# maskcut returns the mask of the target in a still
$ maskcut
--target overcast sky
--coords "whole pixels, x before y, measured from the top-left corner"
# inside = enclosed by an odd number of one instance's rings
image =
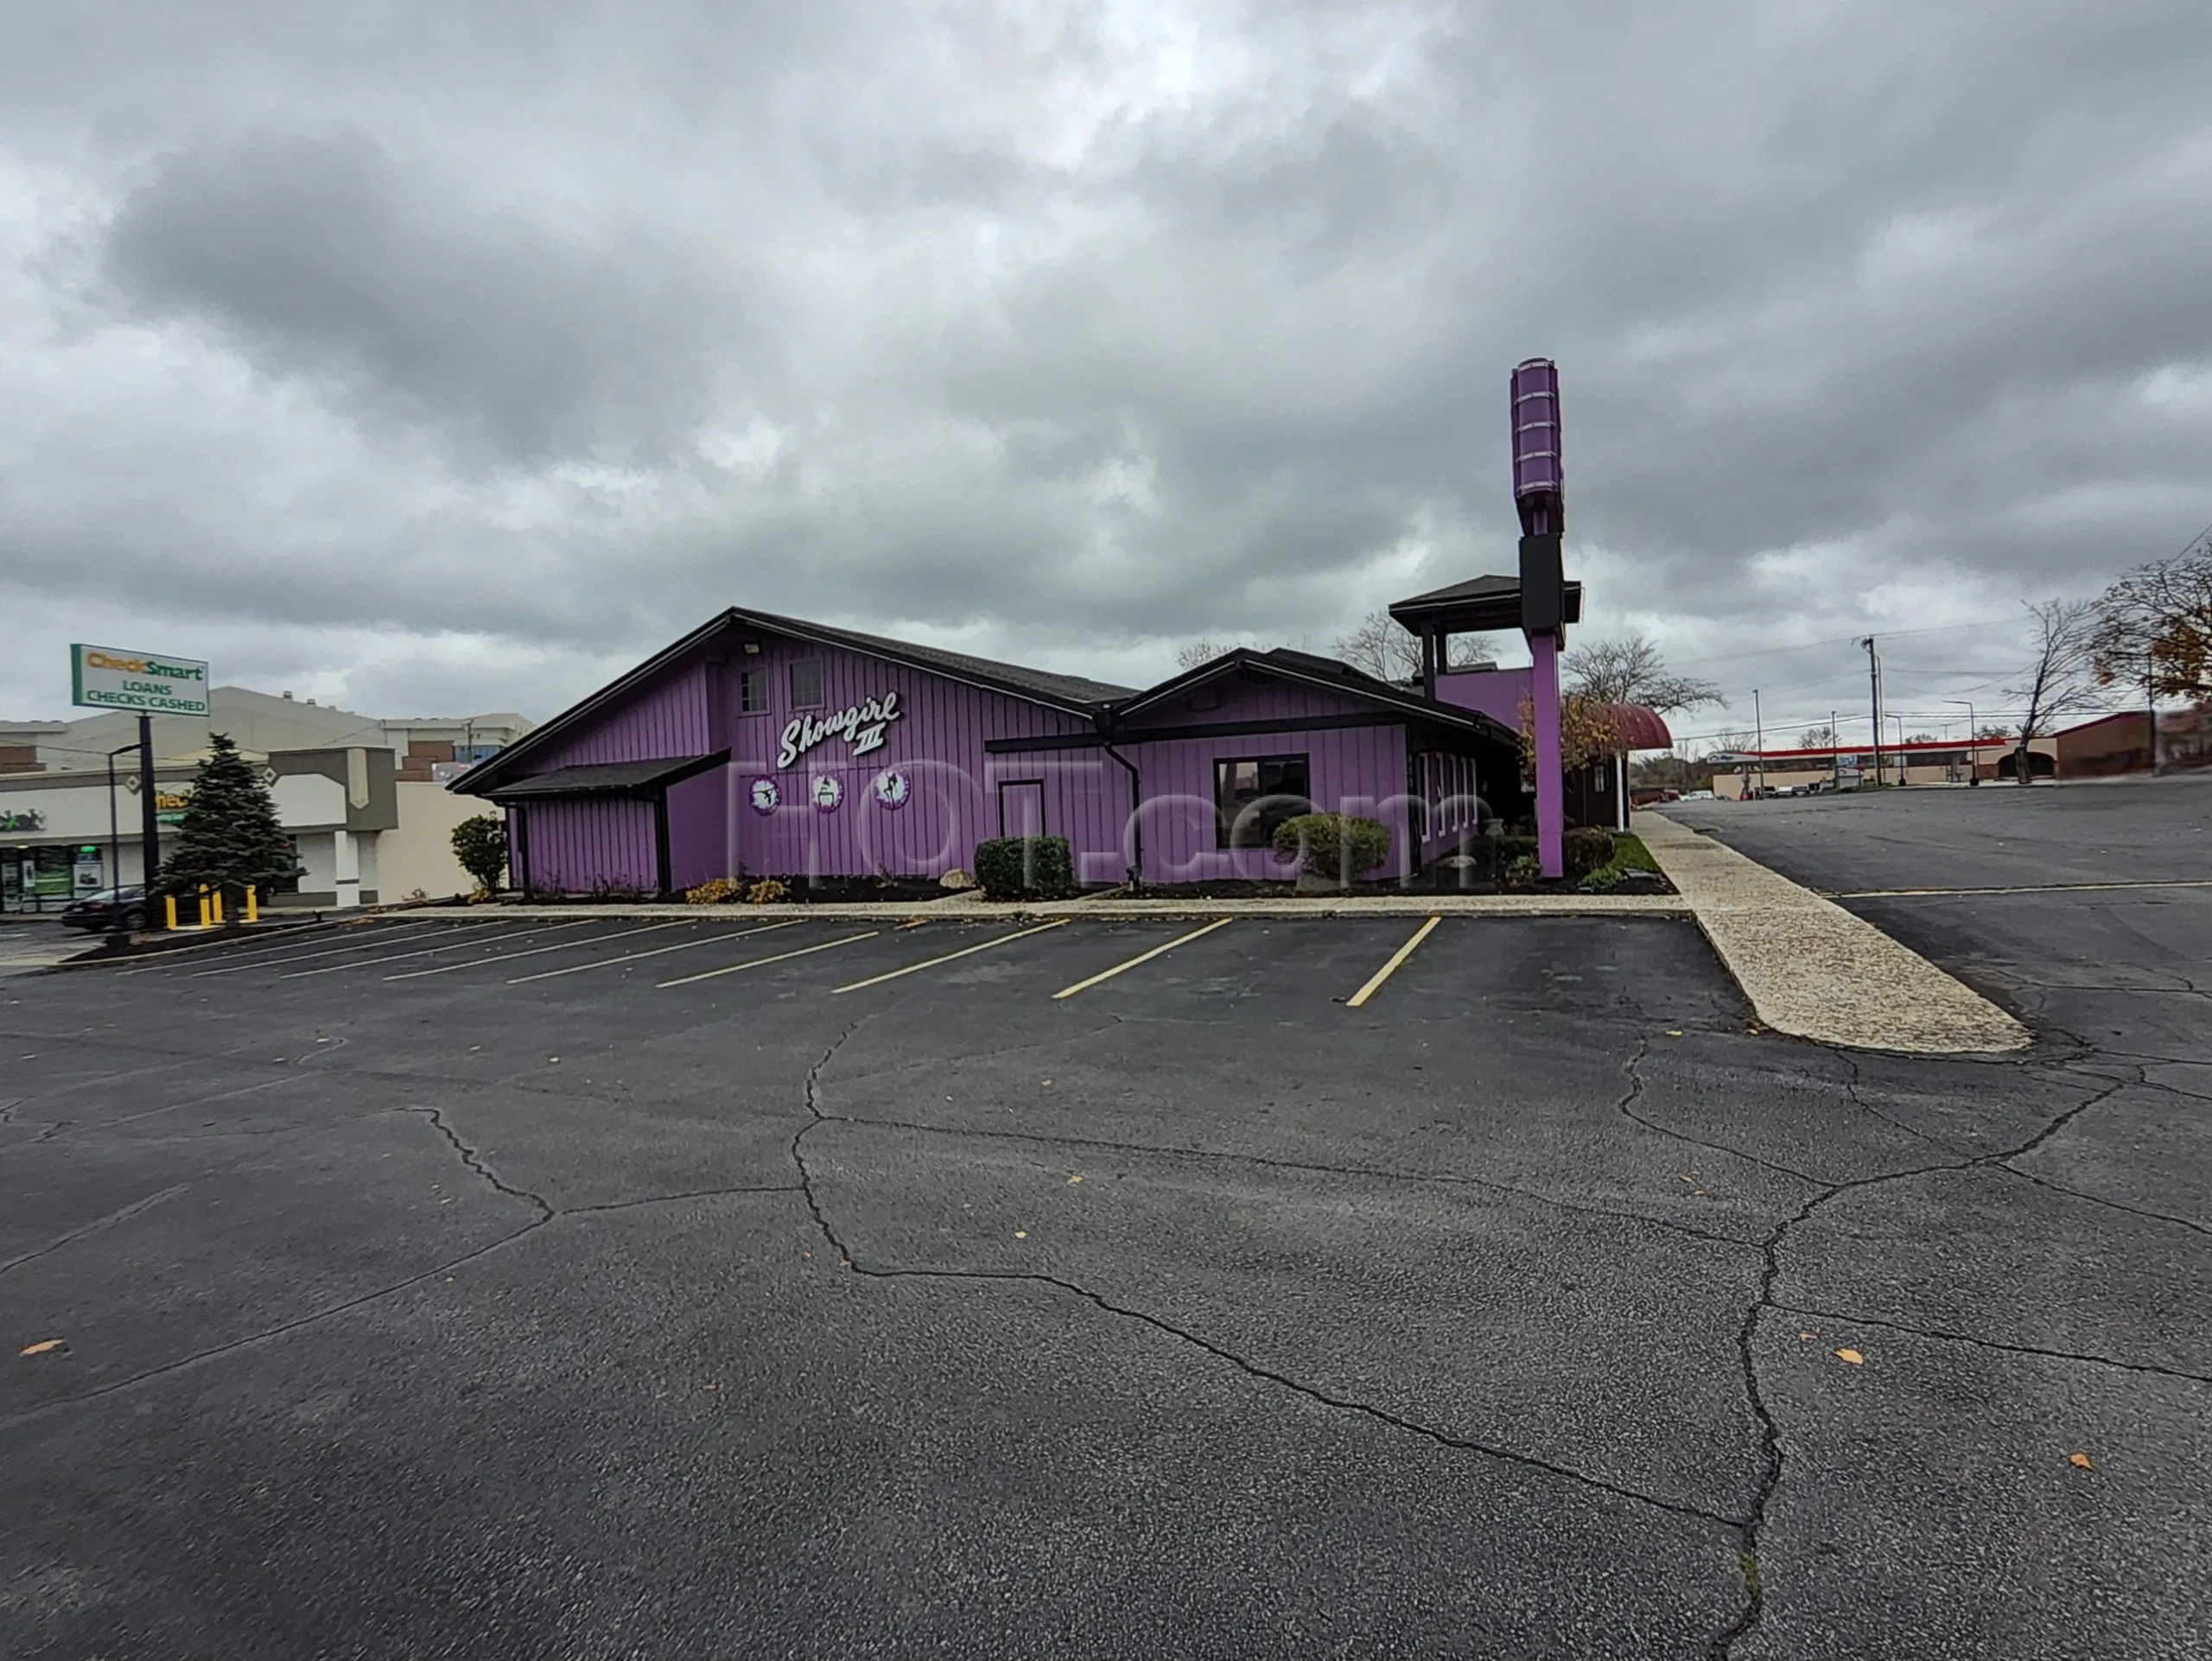
[[[1737,702],[1676,724],[1700,732],[1747,714],[1753,684],[1780,726],[1865,707],[1861,633],[1891,631],[1893,704],[1995,703],[2023,649],[2019,601],[2094,592],[2119,568],[2176,551],[2212,519],[2212,16],[2203,0],[1500,5],[933,5],[527,0],[11,2],[0,15],[0,716],[66,716],[72,639],[212,659],[219,678],[395,716],[517,709],[543,719],[726,604],[743,603],[1141,684],[1192,637],[1326,648],[1366,610],[1513,560],[1504,379],[1523,355],[1554,356],[1564,377],[1570,573],[1586,582],[1588,633],[1641,627]]]

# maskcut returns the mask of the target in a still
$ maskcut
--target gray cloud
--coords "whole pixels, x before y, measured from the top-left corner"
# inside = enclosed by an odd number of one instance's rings
[[[1530,351],[1558,357],[1566,378],[1571,544],[1599,628],[1633,621],[1786,724],[1854,696],[1853,633],[2004,622],[2021,598],[2094,589],[2117,567],[2172,550],[2212,516],[2212,316],[2198,297],[2212,255],[2212,16],[2183,0],[2031,0],[2003,8],[1601,5],[1523,16],[1479,7],[659,8],[554,1],[523,9],[200,7],[41,13],[0,72],[1,315],[0,514],[0,707],[46,710],[87,572],[150,647],[226,640],[257,675],[329,673],[356,704],[553,703],[735,600],[1129,678],[1166,670],[1179,637],[1328,640],[1389,597],[1510,561],[1503,376]],[[1896,674],[1922,698],[1993,682],[2018,646],[2007,626],[1897,638]]]
[[[106,247],[105,272],[130,302],[147,315],[196,317],[213,324],[256,366],[274,373],[323,375],[394,418],[443,422],[504,459],[528,460],[611,451],[625,457],[664,453],[709,411],[712,374],[690,335],[696,319],[720,307],[724,341],[755,345],[746,328],[747,297],[733,270],[694,270],[694,251],[668,245],[649,227],[599,225],[562,232],[499,206],[470,201],[429,169],[409,169],[364,135],[260,136],[167,156],[115,216]]]

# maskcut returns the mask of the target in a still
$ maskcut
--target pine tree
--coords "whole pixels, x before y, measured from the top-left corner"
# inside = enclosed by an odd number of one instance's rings
[[[213,734],[210,754],[199,764],[174,851],[162,863],[154,892],[188,899],[204,886],[222,890],[227,907],[241,905],[246,886],[254,886],[264,896],[294,882],[302,872],[281,825],[270,793],[227,735]]]

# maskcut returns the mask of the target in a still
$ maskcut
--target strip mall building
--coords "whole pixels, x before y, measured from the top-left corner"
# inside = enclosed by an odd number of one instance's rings
[[[732,608],[463,775],[452,787],[505,809],[516,884],[549,892],[623,888],[664,894],[734,874],[925,879],[972,866],[976,842],[1003,834],[1064,835],[1085,884],[1285,877],[1269,844],[1280,820],[1309,808],[1376,818],[1391,830],[1391,860],[1375,877],[1407,877],[1455,846],[1484,819],[1526,813],[1517,729],[1530,671],[1448,671],[1451,634],[1514,626],[1520,602],[1516,580],[1488,576],[1400,603],[1392,613],[1424,642],[1425,674],[1415,684],[1386,684],[1336,660],[1287,650],[1234,652],[1145,690],[1051,673],[756,611]]]

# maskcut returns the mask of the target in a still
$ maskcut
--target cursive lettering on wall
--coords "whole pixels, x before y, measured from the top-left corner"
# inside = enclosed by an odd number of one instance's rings
[[[794,718],[783,730],[777,766],[785,769],[831,736],[842,737],[856,757],[881,748],[888,725],[904,716],[897,690],[888,690],[839,711],[819,716],[804,715]]]

